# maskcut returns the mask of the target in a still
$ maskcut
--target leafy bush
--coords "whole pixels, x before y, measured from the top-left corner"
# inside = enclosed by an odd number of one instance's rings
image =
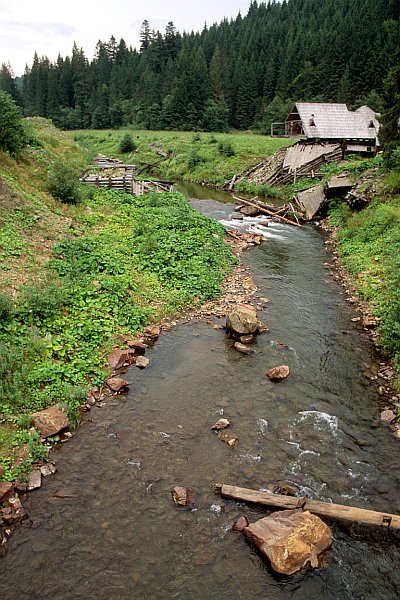
[[[81,200],[80,187],[76,172],[71,166],[66,163],[56,163],[50,171],[48,178],[48,190],[55,199],[59,199],[62,203],[71,204],[78,204]]]
[[[0,148],[14,156],[17,156],[26,144],[26,136],[20,109],[10,95],[4,91],[0,89]]]
[[[23,301],[20,310],[40,319],[47,318],[54,315],[60,311],[66,302],[66,290],[55,283],[47,283],[37,286],[26,286],[22,293]]]
[[[10,320],[13,314],[14,310],[14,304],[12,299],[10,295],[0,290],[0,323]]]
[[[119,151],[122,153],[126,153],[135,151],[137,147],[132,137],[129,133],[126,133],[122,138],[119,145]]]
[[[234,148],[230,142],[220,142],[218,146],[218,149],[220,153],[225,155],[228,157],[234,156],[235,154]]]

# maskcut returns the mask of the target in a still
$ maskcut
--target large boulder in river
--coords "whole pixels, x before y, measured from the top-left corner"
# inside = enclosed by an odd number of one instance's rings
[[[251,334],[257,331],[258,327],[257,312],[251,305],[239,304],[227,315],[226,324],[227,329],[241,336],[244,335]]]
[[[243,530],[246,536],[270,562],[273,569],[278,573],[286,575],[291,575],[307,567],[318,567],[320,563],[319,556],[331,546],[332,538],[329,527],[318,517],[308,511],[294,510],[284,510],[273,514],[249,525]]]

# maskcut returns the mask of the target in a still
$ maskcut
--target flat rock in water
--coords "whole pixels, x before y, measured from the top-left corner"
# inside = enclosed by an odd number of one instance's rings
[[[136,358],[136,363],[135,363],[137,367],[142,369],[146,368],[150,364],[150,360],[146,357],[144,356],[140,356]]]
[[[107,384],[109,388],[113,391],[118,393],[128,387],[128,383],[125,379],[116,377],[112,378],[107,379]]]
[[[230,422],[228,419],[222,418],[221,418],[210,428],[213,430],[218,430],[216,431],[222,430],[230,426]]]
[[[34,427],[40,431],[41,435],[45,438],[55,435],[65,428],[68,427],[69,423],[67,416],[56,404],[44,410],[33,414],[32,415]]]
[[[309,566],[316,567],[320,566],[319,556],[331,546],[332,540],[330,529],[320,518],[308,511],[294,510],[286,510],[274,513],[250,525],[243,530],[246,536],[270,562],[273,569],[278,573],[286,575],[291,575]]]
[[[257,312],[251,305],[239,304],[227,315],[226,324],[227,329],[239,335],[246,335],[251,334],[257,331],[258,327]]]
[[[218,436],[219,439],[231,447],[235,446],[239,440],[238,438],[228,433],[223,431],[219,431]]]
[[[255,342],[255,337],[252,335],[244,335],[239,338],[241,344],[251,344]]]
[[[266,372],[266,376],[272,381],[280,381],[287,378],[290,374],[290,370],[288,366],[286,365],[280,365],[282,366],[275,367]]]
[[[244,344],[239,342],[235,342],[234,345],[234,349],[239,352],[245,354],[250,355],[248,354],[253,354],[255,351],[247,345]]]
[[[243,214],[236,212],[238,213],[234,213],[229,217],[233,220],[243,220]]]
[[[136,339],[131,339],[126,342],[129,348],[130,348],[136,351],[145,351],[148,346],[140,339],[138,339],[134,338]]]
[[[115,349],[109,354],[108,358],[108,362],[110,366],[114,369],[118,369],[124,365],[125,363],[129,363],[129,352],[125,350]]]
[[[193,490],[189,488],[181,486],[175,486],[171,491],[172,496],[174,503],[178,506],[185,507],[189,507],[194,504],[195,498]]]

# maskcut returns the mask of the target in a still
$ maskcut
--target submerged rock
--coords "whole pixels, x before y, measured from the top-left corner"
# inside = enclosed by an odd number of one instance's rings
[[[282,366],[275,367],[266,372],[266,376],[272,381],[280,381],[287,378],[290,374],[290,370],[288,366],[286,365],[280,365]]]
[[[272,567],[276,572],[286,575],[291,575],[309,566],[316,567],[320,566],[319,556],[331,546],[332,540],[330,529],[320,518],[308,511],[294,510],[286,510],[274,513],[250,525],[243,530],[246,536],[270,562]]]
[[[218,431],[226,428],[230,426],[230,422],[228,419],[222,418],[221,417],[211,428],[212,430],[216,430]]]
[[[45,438],[55,435],[65,428],[68,427],[69,423],[67,416],[56,404],[44,410],[33,414],[32,415],[34,427],[40,431],[41,435]]]
[[[257,331],[258,327],[257,313],[253,306],[241,304],[238,305],[227,315],[226,324],[227,329],[241,336],[244,335],[251,334]]]
[[[138,356],[136,360],[136,366],[139,368],[143,369],[149,366],[150,362],[150,361],[147,357],[143,356]]]
[[[235,446],[239,440],[240,439],[233,435],[223,431],[219,431],[218,436],[219,439],[231,447]]]
[[[234,349],[239,352],[247,355],[254,354],[255,350],[249,347],[249,346],[239,342],[235,342],[234,345]]]
[[[190,507],[194,504],[195,498],[194,491],[190,488],[179,486],[175,486],[171,491],[172,497],[174,502],[177,506],[186,507]]]
[[[248,517],[242,516],[240,517],[239,517],[233,525],[232,528],[235,531],[241,532],[242,531],[249,525],[249,522],[247,518]]]

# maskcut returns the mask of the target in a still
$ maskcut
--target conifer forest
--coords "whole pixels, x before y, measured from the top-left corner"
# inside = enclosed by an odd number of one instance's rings
[[[199,32],[179,32],[171,21],[163,32],[154,30],[146,19],[140,28],[140,49],[132,48],[127,40],[116,40],[112,35],[108,41],[98,41],[92,61],[75,42],[70,56],[59,56],[55,63],[37,53],[21,78],[14,78],[11,65],[3,64],[0,77],[0,86],[12,95],[22,107],[26,116],[41,116],[51,118],[56,126],[67,129],[96,128],[115,128],[131,124],[141,128],[222,131],[232,128],[243,130],[256,127],[261,131],[269,132],[270,123],[284,118],[293,101],[321,101],[346,102],[351,108],[366,104],[378,111],[382,111],[385,78],[394,65],[400,37],[400,3],[396,0],[285,0],[281,2],[251,3],[247,14],[205,27]]]

